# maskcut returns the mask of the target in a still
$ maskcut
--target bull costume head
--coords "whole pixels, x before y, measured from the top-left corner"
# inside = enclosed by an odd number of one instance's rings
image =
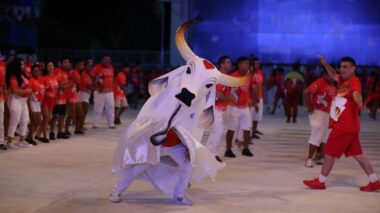
[[[215,66],[209,61],[194,54],[187,44],[184,34],[187,28],[194,24],[201,22],[197,20],[190,20],[179,27],[176,33],[176,45],[181,55],[187,64],[178,68],[164,75],[152,80],[148,86],[148,90],[151,96],[150,100],[148,100],[149,104],[146,103],[140,113],[140,114],[160,116],[164,119],[167,119],[166,128],[163,129],[150,136],[150,140],[153,145],[161,145],[165,140],[167,131],[177,124],[181,124],[186,123],[187,118],[191,119],[196,112],[203,112],[199,117],[199,123],[204,126],[212,124],[213,119],[210,119],[213,115],[212,111],[215,100],[215,84],[222,84],[227,86],[236,87],[248,84],[249,76],[241,77],[232,77],[219,72]]]

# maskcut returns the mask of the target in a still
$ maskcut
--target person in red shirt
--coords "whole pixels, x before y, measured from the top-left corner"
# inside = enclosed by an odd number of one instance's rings
[[[366,97],[364,102],[365,106],[367,106],[370,111],[369,116],[371,119],[376,120],[376,118],[377,110],[380,104],[380,75],[379,73],[371,72],[370,76],[368,76],[366,83],[367,93],[367,97]]]
[[[290,123],[292,117],[292,122],[295,123],[297,122],[299,98],[302,92],[302,86],[304,81],[303,77],[299,72],[299,68],[298,64],[293,64],[292,67],[292,71],[285,76],[285,96],[284,103],[285,113],[287,117],[286,123]]]
[[[308,157],[305,163],[305,167],[313,167],[313,163],[312,159],[317,150],[321,153],[316,155],[316,160],[318,164],[322,164],[321,160],[322,156],[321,151],[324,143],[326,143],[329,133],[328,128],[330,107],[333,99],[337,95],[337,90],[335,86],[333,81],[326,72],[323,72],[323,76],[313,82],[305,89],[303,94],[305,103],[307,107],[307,112],[311,114],[309,114],[309,120],[311,128],[311,132],[308,143],[310,144],[309,147]]]
[[[25,62],[25,72],[29,79],[31,76],[31,69],[34,64],[34,58],[33,54],[28,54]]]
[[[92,64],[92,59],[88,59],[85,64],[85,68],[81,73],[80,83],[79,92],[79,97],[82,107],[82,112],[83,110],[82,116],[80,120],[80,130],[85,131],[85,129],[84,125],[88,110],[88,105],[90,101],[91,94],[94,88],[93,84],[93,80],[91,76],[91,72],[93,63]]]
[[[4,61],[0,59],[0,150],[7,150],[7,148],[4,143],[4,133],[5,135],[4,126],[4,107],[6,91],[6,85],[5,81],[6,73],[6,65]]]
[[[251,104],[251,97],[249,89],[249,85],[244,86],[231,88],[231,94],[235,99],[235,103],[228,105],[227,109],[228,119],[229,121],[227,125],[228,130],[226,136],[227,148],[225,153],[225,157],[233,158],[236,157],[232,151],[232,142],[234,134],[238,127],[243,131],[243,144],[244,148],[241,155],[252,157],[253,155],[248,147],[250,140],[250,134],[252,122],[251,119],[251,115],[249,107]],[[250,67],[249,59],[246,57],[240,57],[237,62],[238,70],[234,71],[230,76],[239,77],[248,75]]]
[[[260,67],[260,63],[258,58],[254,58],[253,61],[253,74],[252,76],[250,88],[251,88],[252,102],[253,104],[257,105],[257,107],[253,106],[251,107],[252,115],[252,131],[251,133],[253,138],[259,139],[260,138],[258,134],[262,135],[263,133],[257,130],[258,122],[262,120],[263,116],[263,110],[264,106],[263,105],[264,103],[263,96],[265,77],[264,73],[261,69]]]
[[[131,104],[130,102],[132,108],[137,109],[138,105],[138,101],[141,94],[141,87],[142,81],[141,72],[141,68],[139,64],[137,64],[131,68],[130,77],[130,81],[132,85],[132,99]]]
[[[70,60],[66,57],[61,58],[61,67],[55,68],[54,74],[58,80],[59,85],[58,92],[57,92],[55,105],[53,111],[53,117],[50,123],[50,129],[49,140],[55,140],[55,138],[67,139],[71,136],[64,133],[64,125],[67,109],[67,90],[70,86],[68,76],[68,71],[71,70],[71,65]],[[58,132],[56,137],[55,135],[55,126],[58,121]]]
[[[25,142],[25,138],[27,130],[27,126],[29,121],[29,115],[27,103],[28,98],[31,93],[30,85],[29,80],[25,72],[25,64],[23,60],[19,58],[16,58],[8,65],[6,79],[6,83],[9,89],[10,94],[8,104],[10,115],[9,125],[8,130],[8,137],[7,144],[8,148],[28,147],[30,145]],[[19,125],[19,130],[20,138],[18,143],[14,145],[12,141],[17,127]]]
[[[95,80],[95,84],[94,101],[93,127],[95,129],[97,128],[102,114],[104,109],[106,113],[108,126],[111,129],[115,129],[116,127],[114,123],[114,105],[115,107],[114,100],[113,88],[114,78],[114,69],[112,65],[110,56],[105,55],[102,59],[101,63],[95,66],[92,71],[92,75]]]
[[[54,66],[54,62],[51,61],[47,62],[47,68],[46,73],[42,76],[40,81],[44,85],[45,89],[44,97],[42,101],[41,108],[43,120],[42,119],[42,124],[39,129],[35,138],[36,139],[44,143],[49,143],[49,139],[47,138],[48,126],[48,125],[52,118],[52,115],[55,104],[58,88],[59,86],[57,77],[54,74],[55,67]]]
[[[329,65],[324,57],[320,55],[320,60],[331,78],[338,83],[338,93],[331,104],[330,115],[330,126],[332,130],[326,144],[325,149],[324,163],[321,170],[321,174],[319,177],[312,180],[305,180],[303,181],[305,185],[313,189],[325,189],[326,187],[325,182],[333,167],[336,158],[340,158],[344,152],[346,157],[352,156],[357,161],[369,178],[369,182],[367,185],[360,187],[360,191],[374,191],[380,189],[380,182],[377,177],[370,162],[362,150],[359,138],[360,127],[359,110],[362,109],[363,105],[361,93],[361,82],[355,75],[356,63],[354,59],[350,57],[345,57],[341,59],[340,66],[340,74],[336,73],[333,67]]]
[[[220,145],[222,141],[222,137],[225,132],[224,130],[224,126],[227,120],[226,118],[226,112],[227,106],[229,102],[233,102],[233,98],[230,94],[229,88],[221,84],[216,84],[216,97],[214,115],[214,119],[213,126],[207,141],[205,145],[210,151],[210,152],[214,154],[216,159],[220,162],[223,160],[217,154]],[[227,56],[221,56],[218,61],[220,68],[220,72],[228,75],[232,67],[232,63],[231,59]]]
[[[276,90],[274,100],[273,107],[271,113],[272,114],[274,115],[277,109],[279,101],[280,101],[284,102],[285,92],[285,87],[284,89],[285,83],[284,71],[282,67],[281,67],[276,70],[275,79]]]
[[[115,118],[114,123],[117,125],[121,124],[120,115],[126,110],[128,106],[126,95],[124,91],[124,87],[126,86],[127,79],[127,75],[130,71],[130,67],[128,64],[124,64],[122,69],[118,73],[115,80],[114,88],[115,108]]]
[[[40,75],[41,75],[40,69],[38,65],[34,65],[33,67],[32,65],[31,71],[30,86],[32,90],[31,96],[29,98],[29,111],[30,117],[29,132],[26,141],[33,145],[37,145],[36,141],[33,140],[34,134],[39,127],[40,127],[41,119],[41,103],[43,100],[45,91],[45,87],[41,81]]]
[[[77,134],[84,134],[84,130],[82,128],[81,122],[82,118],[82,114],[83,114],[81,102],[79,100],[79,96],[77,91],[79,90],[80,82],[81,78],[80,74],[84,69],[85,67],[84,60],[79,59],[75,61],[74,65],[74,69],[71,69],[68,73],[68,88],[66,89],[67,99],[67,115],[65,123],[65,134],[70,135],[71,135],[69,128],[73,121],[75,120],[75,129],[74,133]]]

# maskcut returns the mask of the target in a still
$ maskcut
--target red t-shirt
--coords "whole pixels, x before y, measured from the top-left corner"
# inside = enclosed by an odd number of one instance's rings
[[[249,90],[249,85],[245,85],[245,86],[236,87],[232,87],[231,90],[231,95],[234,96],[236,95],[237,99],[237,103],[235,104],[231,103],[229,104],[240,108],[244,108],[248,107],[251,102],[251,100]],[[239,71],[234,71],[231,75],[231,76],[236,77],[242,77],[242,75],[240,75]]]
[[[114,71],[114,69],[112,65],[108,66],[110,67],[105,67],[101,64],[97,64],[92,71],[92,75],[101,86],[102,90],[113,90]]]
[[[87,92],[87,93],[91,93],[91,89],[92,81],[91,77],[86,71],[82,71],[80,78],[80,91]]]
[[[0,101],[3,101],[5,97],[5,91],[6,87],[5,82],[6,70],[6,64],[2,61],[0,59],[0,88],[1,86],[0,93]]]
[[[125,94],[122,88],[122,87],[126,85],[126,76],[124,72],[122,71],[121,71],[117,74],[114,86],[114,95],[115,99],[120,100],[125,98]]]
[[[10,77],[10,87],[12,90],[21,89],[26,89],[30,88],[30,83],[28,79],[26,77],[22,76],[22,83],[20,87],[18,84],[17,78],[14,75]],[[30,96],[25,94],[21,96],[19,97],[28,97]]]
[[[223,101],[219,99],[216,96],[216,100],[215,105],[216,109],[225,111],[228,104],[228,102]],[[230,95],[230,91],[229,87],[225,86],[221,84],[216,84],[216,91],[219,92],[223,93],[224,95],[228,96]]]
[[[337,121],[330,119],[330,127],[337,129],[344,132],[359,132],[360,130],[359,107],[353,98],[353,91],[357,91],[361,94],[361,83],[359,79],[355,76],[354,76],[349,79],[345,80],[339,75],[338,88],[338,93],[334,100],[332,101],[337,102],[337,98],[341,98],[347,101],[341,107],[339,103],[338,105],[340,108],[337,107],[334,109],[337,115],[338,119]]]
[[[173,129],[170,129],[167,133],[167,137],[165,142],[161,145],[164,147],[172,147],[176,145],[181,143],[181,142],[177,135]]]
[[[264,74],[261,70],[257,70],[259,71],[254,72],[252,76],[252,78],[250,82],[250,88],[254,90],[255,92],[255,94],[258,99],[262,99],[263,97],[263,88],[264,78]]]
[[[43,85],[44,85],[45,89],[45,95],[50,98],[55,98],[57,94],[58,88],[59,85],[58,80],[56,76],[44,75],[46,76],[42,76],[40,80]]]
[[[68,84],[68,76],[67,72],[64,71],[57,67],[54,73],[58,81],[59,85],[63,85],[65,88]],[[57,95],[56,98],[56,104],[60,105],[65,104],[68,96],[67,94],[67,90],[65,89],[58,89]]]
[[[311,94],[312,94],[312,105],[314,109],[316,109],[329,113],[330,111],[331,103],[333,99],[337,94],[337,89],[333,84],[329,84],[324,77],[321,77],[315,81],[307,87],[307,91]]]
[[[32,77],[31,79],[30,77],[30,84],[32,91],[32,93],[30,99],[32,101],[37,101],[42,102],[44,97],[45,89],[45,88],[44,84],[39,81],[41,80],[36,79]]]
[[[77,91],[77,87],[79,86],[81,77],[78,70],[74,69],[70,71],[68,77],[68,84],[69,86],[66,93],[67,95],[67,99],[70,103],[77,102],[79,101],[79,97]]]

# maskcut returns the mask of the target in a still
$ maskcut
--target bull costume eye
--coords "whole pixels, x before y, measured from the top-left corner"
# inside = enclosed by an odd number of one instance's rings
[[[186,71],[187,74],[191,74],[191,70],[189,66]]]
[[[209,88],[213,86],[213,84],[207,84],[205,85],[207,89],[208,88]]]

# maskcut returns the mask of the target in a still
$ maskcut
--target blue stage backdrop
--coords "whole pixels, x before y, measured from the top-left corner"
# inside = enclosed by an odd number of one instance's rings
[[[359,65],[380,65],[380,3],[376,0],[252,0],[192,0],[190,17],[204,19],[203,23],[195,26],[191,29],[190,42],[196,53],[215,62],[218,57],[225,54],[229,55],[234,59],[242,55],[255,54],[263,63],[290,64],[296,61],[309,64],[318,63],[316,55],[323,54],[330,62],[338,62],[341,57],[349,55],[355,58]]]

